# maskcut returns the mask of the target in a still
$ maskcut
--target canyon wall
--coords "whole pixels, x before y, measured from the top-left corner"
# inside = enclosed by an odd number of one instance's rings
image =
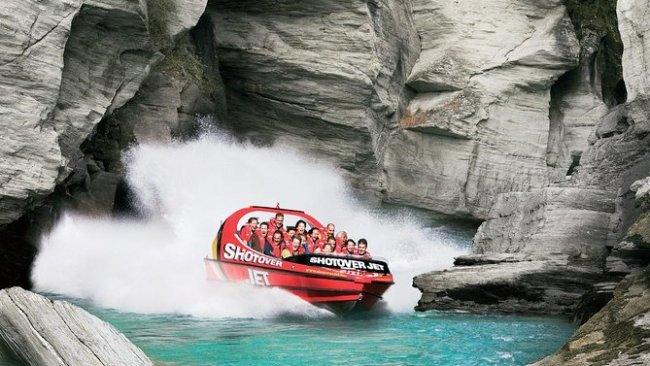
[[[599,61],[604,58],[595,57],[594,62],[584,62],[585,55],[594,54],[583,42],[579,67],[567,75],[577,83],[554,94],[559,99],[551,101],[550,110],[551,122],[560,124],[559,129],[564,136],[564,148],[576,163],[567,172],[566,178],[557,180],[542,188],[499,194],[474,239],[473,254],[456,259],[457,266],[448,271],[428,273],[417,277],[413,283],[423,291],[419,309],[444,308],[460,308],[510,312],[530,312],[572,314],[577,320],[584,321],[608,301],[617,282],[625,275],[647,264],[643,240],[630,240],[630,229],[643,225],[642,204],[634,197],[640,183],[633,183],[650,175],[650,145],[647,85],[647,65],[642,56],[648,47],[643,35],[648,33],[648,21],[640,18],[648,9],[648,3],[643,1],[619,1],[617,10],[618,24],[623,45],[622,68],[627,95],[625,102],[603,109],[602,102],[593,103],[605,95],[592,87],[604,81],[604,75],[598,77]],[[547,159],[563,156],[549,149]],[[578,124],[588,131],[572,132]],[[563,87],[570,80],[558,81]],[[609,91],[615,96],[618,86]],[[581,145],[576,143],[578,135],[582,140]],[[585,83],[587,75],[591,75],[589,83]]]
[[[190,138],[206,128],[217,127],[259,145],[280,144],[308,152],[339,166],[357,192],[372,201],[407,205],[483,222],[475,238],[471,255],[460,257],[452,270],[417,276],[415,284],[424,294],[417,308],[569,314],[584,320],[606,303],[619,279],[643,266],[643,250],[627,229],[637,227],[642,210],[631,183],[650,175],[648,152],[650,121],[649,93],[647,0],[619,0],[617,12],[614,1],[542,0],[440,1],[436,0],[296,1],[161,0],[157,1],[98,0],[34,1],[8,1],[0,16],[6,27],[0,28],[0,203],[0,288],[18,284],[29,286],[29,269],[38,238],[62,210],[72,209],[94,214],[111,214],[129,207],[128,189],[122,182],[122,153],[136,143]]]

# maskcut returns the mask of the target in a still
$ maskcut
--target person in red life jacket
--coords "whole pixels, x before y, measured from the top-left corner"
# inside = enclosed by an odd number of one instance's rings
[[[333,244],[326,242],[322,247],[321,253],[324,254],[332,254],[333,252]],[[332,239],[334,239],[333,236]]]
[[[257,230],[257,234],[260,240],[260,243],[264,244],[266,240],[269,235],[269,225],[267,222],[263,222],[259,224],[259,229]]]
[[[371,255],[367,250],[367,248],[368,244],[366,239],[362,238],[358,240],[357,251],[357,256],[361,257],[365,259],[372,259]]]
[[[342,253],[347,256],[352,256],[356,255],[357,251],[356,248],[356,244],[354,240],[352,239],[348,239],[346,243],[346,245],[343,249]]]
[[[304,252],[303,248],[301,244],[301,238],[298,236],[294,236],[292,239],[290,246],[284,249],[281,254],[282,258],[286,258],[297,255],[304,254]]]
[[[306,222],[303,220],[298,220],[296,223],[295,227],[296,229],[296,235],[305,235],[306,227]]]
[[[257,217],[250,217],[245,225],[242,226],[239,233],[240,238],[245,242],[249,241],[253,233],[257,231],[259,221],[258,221]]]
[[[301,240],[301,246],[303,249],[303,253],[307,253],[307,254],[311,253],[309,250],[309,246],[307,240],[307,235],[304,235],[296,234]]]
[[[293,237],[296,233],[295,227],[291,226],[289,226],[288,225],[287,230],[284,234],[285,238],[285,242],[289,243]]]
[[[286,246],[283,240],[283,233],[277,229],[272,235],[272,240],[265,240],[264,253],[266,255],[271,255],[279,258]]]
[[[313,253],[320,250],[323,243],[320,236],[320,230],[317,228],[312,228],[309,232],[309,236],[307,237],[308,249],[308,253]]]
[[[336,245],[336,240],[334,236],[329,236],[327,239],[326,243],[322,246],[328,245],[333,249],[328,253],[327,254],[338,254],[336,253],[335,253]],[[324,249],[323,248],[322,252],[325,253]]]
[[[278,231],[278,230],[284,233],[285,232],[284,225],[284,215],[281,213],[276,213],[275,217],[270,219],[269,222],[270,228],[272,232]]]
[[[342,253],[343,250],[346,245],[348,238],[347,233],[344,231],[340,231],[342,232],[337,233],[336,238],[335,236],[336,242],[335,252],[340,253]]]
[[[331,236],[335,236],[335,225],[334,223],[330,223],[326,225],[326,232],[323,234],[327,237]]]

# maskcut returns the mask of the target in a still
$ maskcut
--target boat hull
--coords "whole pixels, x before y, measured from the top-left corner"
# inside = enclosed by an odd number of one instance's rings
[[[367,279],[344,273],[336,273],[327,268],[310,268],[305,271],[294,271],[282,269],[273,269],[234,263],[222,262],[217,260],[206,258],[205,263],[208,280],[214,280],[244,282],[257,286],[281,288],[314,305],[325,308],[337,314],[343,314],[355,309],[369,310],[381,299],[383,294],[393,283],[391,278],[384,278],[375,280]]]

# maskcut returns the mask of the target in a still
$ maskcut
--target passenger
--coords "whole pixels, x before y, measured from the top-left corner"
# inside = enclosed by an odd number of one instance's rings
[[[247,220],[247,224],[243,225],[241,229],[240,230],[239,235],[244,242],[248,242],[250,239],[253,233],[257,231],[258,225],[259,222],[257,217],[251,217]]]
[[[285,231],[283,221],[284,223],[284,215],[281,213],[276,213],[275,217],[269,220],[269,223],[271,228],[273,232],[278,231],[278,230],[284,233]]]
[[[336,240],[334,236],[329,236],[327,239],[326,245],[328,245],[333,249],[327,254],[335,254],[336,242]],[[324,253],[324,250],[323,251]]]
[[[260,242],[263,243],[266,241],[267,237],[269,234],[269,224],[266,222],[262,222],[259,226],[258,235],[260,239]]]
[[[328,223],[326,227],[326,231],[325,235],[328,237],[330,236],[334,236],[335,234],[335,224],[333,223]]]
[[[295,227],[291,226],[287,227],[287,230],[284,236],[285,236],[285,242],[289,243],[290,242],[292,238],[296,233]]]
[[[298,236],[294,236],[292,239],[291,243],[290,248],[288,247],[283,250],[282,251],[282,258],[286,258],[304,253],[303,249],[301,245],[301,238]]]
[[[359,256],[365,259],[372,259],[371,255],[367,250],[367,248],[368,244],[366,239],[362,238],[358,240],[357,251],[357,256]]]
[[[357,254],[356,245],[355,241],[352,239],[348,239],[346,243],[346,247],[344,248],[343,253],[348,256],[353,256]]]
[[[309,246],[307,240],[307,236],[303,234],[303,235],[296,234],[299,236],[301,240],[301,247],[303,248],[303,252],[308,254],[312,252],[309,251]]]
[[[333,252],[333,246],[332,244],[328,242],[329,243],[325,243],[322,248],[321,253],[326,254],[332,254]]]
[[[264,248],[264,255],[271,255],[279,258],[286,246],[283,240],[283,234],[280,230],[276,230],[272,235],[272,241],[266,240]]]
[[[335,251],[338,253],[342,253],[343,250],[346,245],[348,238],[348,234],[344,231],[342,231],[336,234],[336,246]]]
[[[296,233],[299,235],[303,235],[305,234],[306,226],[306,222],[303,220],[298,220],[296,223],[295,227],[296,229]]]
[[[321,239],[320,234],[320,230],[317,228],[313,228],[309,231],[309,235],[307,238],[309,253],[319,252],[320,252],[323,242]]]

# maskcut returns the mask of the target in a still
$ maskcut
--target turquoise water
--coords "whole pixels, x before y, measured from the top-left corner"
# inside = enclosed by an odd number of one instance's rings
[[[267,320],[253,319],[232,319],[210,320],[181,316],[131,314],[92,307],[86,303],[74,301],[96,315],[114,325],[158,364],[169,365],[435,365],[523,365],[537,360],[555,351],[575,329],[573,325],[561,319],[512,316],[485,316],[469,314],[434,312],[402,314],[377,314],[344,318],[283,318]]]

